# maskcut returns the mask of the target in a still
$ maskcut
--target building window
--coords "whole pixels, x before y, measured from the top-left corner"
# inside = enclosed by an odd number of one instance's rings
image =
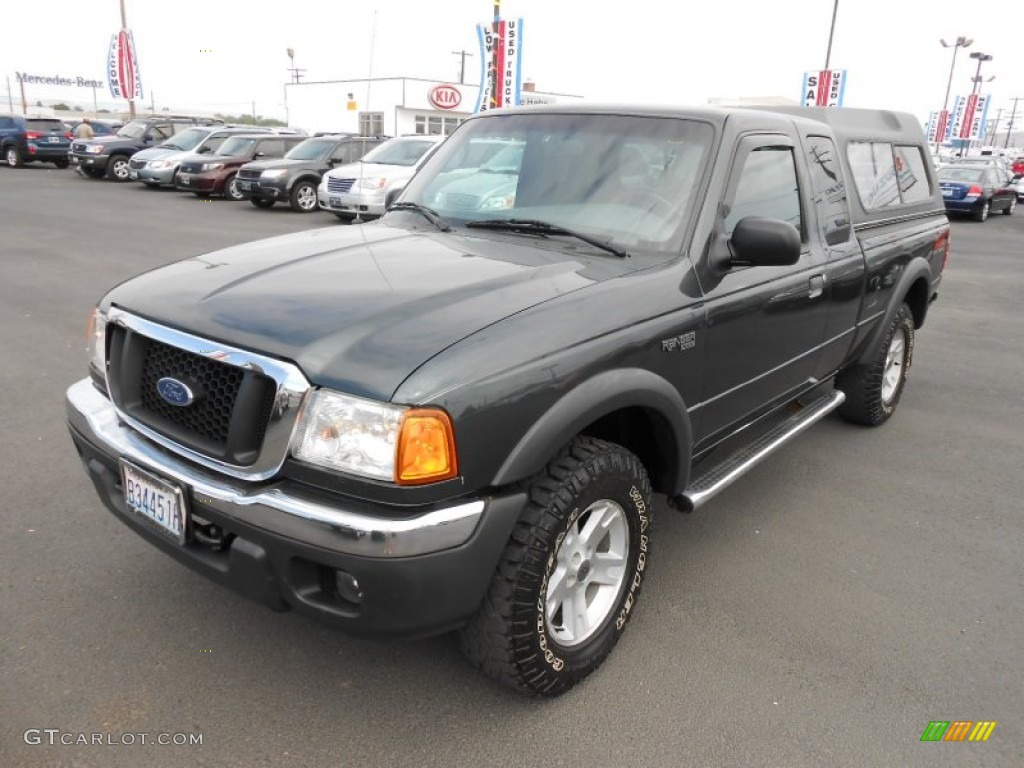
[[[378,136],[384,133],[383,126],[384,116],[384,112],[359,112],[359,127],[360,135],[369,136]]]
[[[448,116],[424,115],[417,115],[415,118],[415,133],[419,135],[450,135],[455,129],[464,119]]]

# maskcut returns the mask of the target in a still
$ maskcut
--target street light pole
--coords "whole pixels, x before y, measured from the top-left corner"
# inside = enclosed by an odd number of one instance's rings
[[[1004,149],[1008,148],[1008,145],[1015,121],[1018,101],[1024,100],[1024,97],[1014,97],[1013,102],[1013,107],[1007,131],[1007,135],[1004,144]]]
[[[973,44],[973,39],[961,36],[956,38],[955,42],[951,45],[947,43],[944,39],[939,39],[942,46],[947,48],[951,47],[954,49],[948,82],[944,100],[942,112],[946,114],[948,124],[948,106],[951,90],[951,86],[954,73],[957,54],[959,47],[966,48]],[[942,137],[936,135],[936,152],[942,144]]]
[[[834,0],[834,4],[827,50],[825,65],[823,70],[828,71],[830,63],[832,47],[838,7],[838,0]]]
[[[976,74],[972,79],[973,83],[971,95],[974,99],[976,109],[977,98],[980,93],[981,89],[982,78],[980,74],[981,66],[984,62],[992,60],[994,56],[977,51],[970,53],[970,58],[976,59],[978,62]],[[966,148],[962,145],[960,152],[961,157],[965,156],[971,145],[971,139],[968,137]]]

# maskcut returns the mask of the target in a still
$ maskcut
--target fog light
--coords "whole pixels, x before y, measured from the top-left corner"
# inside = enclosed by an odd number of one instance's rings
[[[356,578],[351,573],[340,570],[336,572],[335,580],[335,584],[338,595],[343,599],[354,604],[361,604],[363,596],[363,592]]]

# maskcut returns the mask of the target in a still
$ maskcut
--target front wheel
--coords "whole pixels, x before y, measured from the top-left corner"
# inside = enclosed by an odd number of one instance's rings
[[[846,396],[846,400],[840,408],[839,413],[848,420],[870,426],[880,425],[892,416],[903,392],[911,363],[914,343],[914,320],[909,306],[904,302],[892,319],[871,359],[840,374],[836,383]]]
[[[237,184],[236,175],[232,175],[225,181],[224,196],[226,200],[237,202],[245,199]]]
[[[315,185],[308,181],[300,181],[294,185],[290,195],[290,206],[295,211],[303,213],[308,213],[317,210],[318,206],[318,202],[317,193]]]
[[[121,154],[110,158],[107,168],[107,176],[111,179],[120,182],[126,182],[130,179],[129,159]]]
[[[599,667],[613,649],[634,610],[647,567],[651,530],[651,487],[645,470],[637,457],[619,445],[588,437],[578,437],[536,478],[529,490],[530,502],[523,511],[501,557],[486,597],[477,613],[460,632],[461,648],[471,663],[499,682],[528,693],[550,696],[562,694]]]

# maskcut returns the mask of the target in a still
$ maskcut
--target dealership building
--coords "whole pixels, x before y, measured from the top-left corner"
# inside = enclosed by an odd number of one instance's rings
[[[286,84],[285,91],[289,125],[312,132],[324,131],[394,136],[409,134],[447,135],[463,120],[476,112],[481,89],[478,85],[462,84],[408,77],[358,79]],[[519,105],[550,104],[578,101],[580,96],[537,91],[532,83],[524,81]]]

